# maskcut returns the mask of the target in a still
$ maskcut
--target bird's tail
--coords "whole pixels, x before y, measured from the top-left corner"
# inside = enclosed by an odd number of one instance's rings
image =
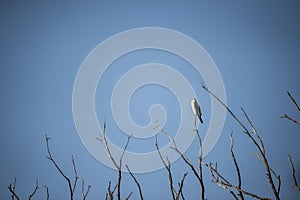
[[[203,122],[203,121],[200,115],[199,119],[202,124]]]

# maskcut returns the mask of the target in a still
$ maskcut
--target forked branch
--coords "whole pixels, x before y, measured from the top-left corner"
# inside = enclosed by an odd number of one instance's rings
[[[203,84],[202,87],[218,101],[230,114],[237,123],[242,127],[243,131],[250,139],[259,151],[259,155],[260,159],[264,166],[267,174],[267,178],[268,180],[274,196],[276,200],[280,200],[279,194],[280,190],[281,182],[280,176],[275,173],[271,168],[266,157],[265,149],[264,146],[263,142],[261,138],[257,132],[253,124],[247,114],[245,110],[242,108],[241,109],[251,127],[252,131],[252,135],[251,133],[246,126],[241,121],[232,111],[226,104],[211,91],[206,87]],[[275,186],[272,174],[274,175],[277,180],[277,187]]]
[[[156,141],[155,145],[159,156],[164,166],[168,173],[169,183],[169,187],[171,192],[172,198],[174,200],[175,200],[175,193],[176,191],[173,186],[173,178],[171,170],[170,161],[166,157],[168,163],[169,164],[167,164],[162,156],[162,155],[159,148],[157,136],[156,137]]]
[[[39,188],[38,184],[38,180],[36,180],[36,185],[32,193],[32,195],[31,193],[28,199],[31,200],[32,198],[36,193]]]
[[[138,181],[131,171],[130,170],[127,164],[126,167],[131,176],[136,184],[138,188],[139,192],[140,200],[143,200],[144,199],[143,196],[141,187]]]
[[[290,155],[288,155],[288,157],[292,170],[292,176],[294,183],[295,190],[296,188],[299,192],[300,190],[300,186],[298,184],[296,177],[296,173],[295,169],[294,164]]]
[[[244,198],[243,194],[241,190],[242,182],[240,171],[235,155],[233,149],[234,143],[232,135],[232,132],[230,135],[231,146],[230,147],[230,153],[235,166],[236,171],[238,180],[238,192],[241,199],[244,200]]]
[[[285,114],[279,118],[284,118],[289,120],[296,124],[300,125],[300,121],[297,120],[291,117],[286,114]],[[300,112],[300,108],[298,104],[292,95],[288,92],[287,93],[288,95],[291,100],[295,106],[298,111],[299,112]]]
[[[232,194],[235,199],[238,199],[237,195],[233,192],[233,189],[246,195],[250,196],[250,197],[262,200],[270,200],[270,198],[268,198],[262,197],[250,192],[246,191],[231,183],[223,176],[221,175],[217,169],[217,166],[213,167],[211,163],[209,164],[204,164],[210,169],[212,177],[213,177],[213,182],[214,182],[219,186],[225,189]]]
[[[108,156],[118,171],[118,180],[116,185],[117,189],[117,199],[120,200],[121,200],[121,188],[122,170],[122,166],[123,158],[125,154],[127,148],[131,139],[132,135],[128,136],[126,144],[121,155],[119,159],[119,163],[117,163],[115,159],[112,155],[109,147],[108,144],[106,136],[106,119],[105,117],[103,128],[103,133],[97,138],[96,139],[101,142]],[[111,199],[113,192],[110,191],[110,185],[109,183],[108,194],[107,196]],[[130,193],[127,198],[128,198],[132,195]]]
[[[88,185],[87,191],[85,193],[85,186],[84,179],[82,179],[82,189],[81,187],[82,199],[85,200],[86,200],[86,198],[90,190],[91,186],[92,185]]]
[[[198,138],[200,147],[199,156],[199,168],[198,167],[195,167],[189,159],[179,150],[177,146],[174,138],[167,132],[158,125],[154,128],[157,129],[159,129],[164,135],[168,137],[173,144],[173,147],[169,147],[174,150],[180,155],[184,162],[188,165],[199,182],[201,187],[201,199],[204,200],[205,198],[205,192],[204,183],[202,175],[202,143],[201,138],[199,134],[197,129],[195,128],[196,133]],[[170,184],[172,184],[171,182],[172,180],[170,176],[170,171],[168,166],[164,160],[161,155],[156,140],[156,147],[158,151],[160,158],[162,161],[164,165],[167,170],[168,171]],[[175,193],[172,193],[172,197],[174,198],[176,196]],[[171,189],[171,185],[170,188],[172,192],[173,190]],[[199,170],[199,174],[198,172],[198,168]]]
[[[9,184],[7,187],[10,192],[12,196],[11,195],[12,200],[14,200],[16,198],[18,200],[20,200],[19,196],[17,195],[15,191],[16,187],[16,179],[15,177],[13,184]],[[36,185],[33,191],[29,196],[28,199],[31,200],[34,196],[39,188],[38,184],[38,180],[36,180]]]
[[[14,178],[14,180],[13,184],[9,184],[7,187],[9,190],[12,196],[11,195],[12,200],[14,200],[15,197],[17,200],[19,200],[20,199],[16,193],[15,194],[16,184],[16,178]]]
[[[78,178],[75,163],[73,156],[72,157],[72,162],[74,173],[74,177],[75,175],[73,186],[72,185],[70,178],[63,172],[56,162],[52,156],[49,145],[49,142],[50,138],[45,135],[46,144],[47,148],[48,155],[47,157],[52,163],[59,172],[64,178],[67,181],[70,195],[70,199],[73,200],[74,193],[76,185]]]

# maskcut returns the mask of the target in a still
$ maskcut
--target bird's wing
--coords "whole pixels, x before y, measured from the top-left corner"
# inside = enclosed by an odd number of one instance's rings
[[[195,103],[196,113],[200,120],[201,113],[201,110],[199,105],[197,101],[195,101]]]

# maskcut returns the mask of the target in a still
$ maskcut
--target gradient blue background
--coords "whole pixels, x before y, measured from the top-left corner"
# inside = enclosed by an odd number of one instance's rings
[[[46,158],[45,133],[51,137],[51,148],[57,162],[69,176],[73,175],[70,155],[74,155],[80,180],[84,178],[86,183],[92,185],[88,199],[104,199],[108,181],[116,182],[118,176],[114,170],[106,167],[90,155],[81,142],[75,128],[72,113],[72,91],[76,73],[85,57],[99,43],[114,34],[133,28],[149,26],[165,27],[179,31],[193,38],[205,48],[218,66],[224,81],[229,106],[242,117],[239,107],[244,106],[265,142],[270,163],[282,178],[282,187],[281,198],[286,199],[297,199],[300,195],[292,186],[291,172],[286,154],[291,154],[300,175],[299,141],[300,137],[299,126],[278,117],[285,113],[300,118],[294,107],[286,94],[287,89],[300,101],[299,79],[300,37],[300,4],[296,1],[250,1],[246,2],[232,1],[223,2],[219,1],[190,1],[189,3],[181,1],[161,1],[92,2],[44,2],[10,3],[1,1],[0,6],[0,83],[1,91],[0,106],[1,110],[0,171],[0,199],[9,199],[10,195],[6,187],[17,176],[17,193],[25,199],[32,191],[37,177],[41,185],[46,184],[50,189],[50,199],[67,199],[69,195],[66,182]],[[243,178],[243,185],[245,189],[263,196],[272,197],[271,190],[265,177],[265,172],[261,163],[252,153],[256,150],[244,134],[228,114],[221,137],[213,150],[204,160],[208,162],[218,161],[219,170],[234,182],[236,178],[229,152],[229,133],[234,130],[235,150]],[[145,199],[171,199],[166,170],[160,170],[155,172],[136,175],[142,185]],[[204,169],[207,199],[231,199],[229,194],[212,183],[209,171]],[[179,105],[171,94],[169,100],[154,98],[148,104],[162,100],[168,110],[175,113],[169,115],[167,129],[171,132],[177,128],[178,110],[171,109]],[[210,112],[209,96],[200,87],[201,78],[194,77],[192,71],[186,73],[199,96],[203,97],[204,120],[209,119]],[[190,171],[183,190],[187,199],[199,199],[200,191],[198,183]],[[130,191],[134,191],[133,199],[138,199],[136,186],[127,174],[123,176],[122,193],[125,197]],[[160,58],[157,52],[143,52],[146,58],[137,54],[138,63],[155,59],[169,60],[169,64],[178,58],[164,56]],[[188,169],[180,160],[172,165],[176,183]],[[147,123],[146,107],[145,112],[138,113],[136,109],[131,110],[133,117],[140,124]],[[112,78],[105,86],[99,85],[96,99],[103,102],[108,96],[101,98],[101,87],[108,90],[114,83]],[[138,103],[139,99],[150,99],[137,92],[132,101],[132,108],[142,109]],[[186,153],[196,163],[197,144],[195,142]],[[100,102],[96,112],[101,121],[105,115],[111,117],[109,109],[101,114]],[[46,193],[40,188],[36,199],[44,199]],[[155,87],[141,88],[151,90],[145,93],[154,94]],[[160,95],[168,95],[168,91],[161,91],[157,88]],[[120,71],[112,67],[110,73],[115,74]],[[75,196],[79,199],[80,191],[79,186]],[[125,62],[126,66],[131,67],[130,59]],[[109,119],[109,124],[114,128],[113,120]],[[118,140],[120,146],[125,142]]]

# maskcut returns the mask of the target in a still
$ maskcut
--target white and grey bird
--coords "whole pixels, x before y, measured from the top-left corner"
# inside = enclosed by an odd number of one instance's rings
[[[191,105],[193,112],[196,118],[197,116],[202,124],[203,122],[203,121],[201,117],[202,115],[200,107],[196,99],[197,98],[192,98],[191,103]]]

